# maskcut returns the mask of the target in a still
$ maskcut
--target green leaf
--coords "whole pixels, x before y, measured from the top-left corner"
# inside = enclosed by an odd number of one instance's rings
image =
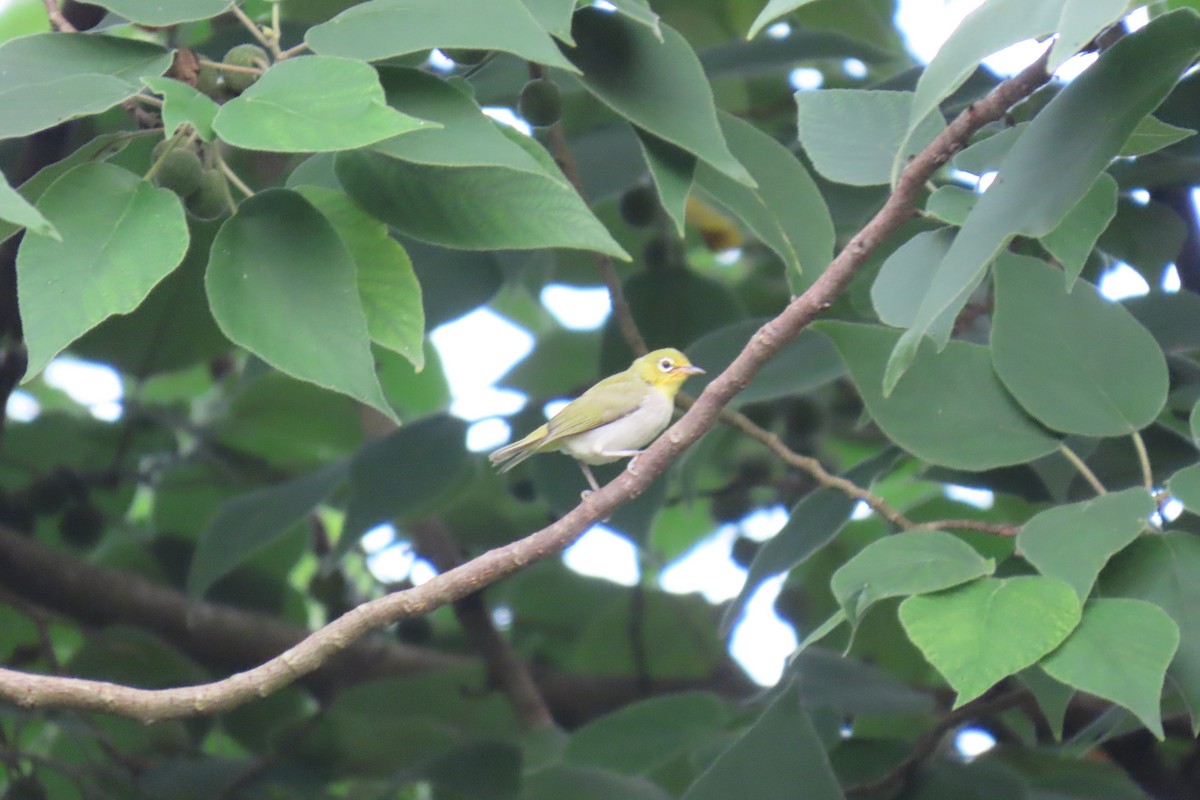
[[[436,415],[406,425],[386,437],[373,442],[362,449],[352,462],[345,520],[339,551],[344,553],[355,544],[360,535],[378,524],[421,515],[429,512],[457,489],[468,473],[469,463],[464,443],[467,424],[455,417]]]
[[[830,765],[828,755],[811,720],[802,707],[794,687],[788,687],[780,693],[751,726],[703,772],[683,796],[683,800],[728,800],[735,797],[752,797],[758,800],[783,800],[797,797],[798,787],[803,787],[804,800],[842,800],[842,792]]]
[[[918,233],[894,251],[884,262],[871,288],[871,297],[874,308],[881,321],[892,327],[907,328],[913,324],[924,295],[924,288],[939,262],[948,250],[956,234],[952,227]],[[930,199],[931,205],[938,192],[951,187],[941,187]]]
[[[163,97],[162,113],[164,133],[169,137],[183,124],[190,124],[195,130],[199,138],[206,142],[214,141],[215,135],[212,125],[220,107],[213,100],[193,87],[177,80],[161,77],[142,77],[143,83],[153,91]]]
[[[180,3],[157,0],[98,0],[95,4],[106,8],[127,20],[149,26],[168,26],[180,23],[206,19],[221,14],[232,4],[232,0],[190,0]]]
[[[746,35],[747,40],[753,39],[761,30],[780,17],[814,1],[815,0],[770,0],[752,23]]]
[[[523,779],[523,786],[518,800],[560,800],[566,796],[574,800],[611,800],[616,797],[625,800],[671,800],[671,796],[655,783],[643,778],[621,776],[595,769],[562,765],[554,765],[534,772]]]
[[[1197,402],[1192,411],[1189,420],[1189,425],[1193,442],[1200,444],[1200,402]]]
[[[224,141],[242,148],[280,152],[336,151],[353,149],[436,124],[408,116],[388,106],[377,74],[369,65],[351,59],[326,56],[311,56],[287,60],[273,65],[244,93],[222,105],[212,125]]]
[[[1194,464],[1175,473],[1168,481],[1168,486],[1172,495],[1181,502],[1190,511],[1194,513],[1200,513],[1200,464]]]
[[[695,155],[702,161],[740,183],[753,187],[752,177],[729,150],[718,122],[711,90],[697,56],[685,39],[669,26],[662,26],[663,36],[661,42],[649,28],[629,21],[622,15],[585,7],[575,14],[572,33],[576,46],[564,52],[582,72],[582,84],[601,102],[640,128]]]
[[[158,45],[134,40],[93,34],[55,32],[11,39],[0,46],[0,73],[5,79],[0,91],[0,139],[27,135],[67,120],[107,110],[140,91],[143,75],[161,75],[171,63],[171,55]]]
[[[1012,44],[1028,39],[1040,37],[1055,30],[1065,0],[991,0],[982,4],[960,22],[921,74],[912,101],[909,117],[912,128],[962,85],[984,59]]]
[[[338,178],[352,197],[371,214],[409,236],[446,247],[477,250],[559,247],[593,250],[628,261],[628,256],[591,212],[572,187],[544,175],[493,167],[452,168],[403,162],[377,153],[361,151],[338,154],[336,164]]]
[[[328,22],[310,28],[305,35],[305,42],[318,54],[343,56],[370,61],[441,47],[505,51],[524,59],[575,71],[528,9],[518,0],[374,0],[348,8]]]
[[[1070,293],[1063,288],[1061,273],[1036,259],[1012,256],[998,263],[995,272],[995,310],[992,337],[992,360],[999,378],[1028,412],[1051,429],[1089,436],[1114,436],[1135,432],[1152,422],[1163,407],[1169,385],[1165,358],[1152,336],[1121,305],[1104,300],[1090,283],[1078,282]]]
[[[205,282],[213,315],[228,338],[289,375],[353,397],[394,418],[380,388],[371,356],[367,324],[358,294],[354,261],[332,225],[300,193],[280,189],[263,191],[242,202],[236,213],[222,224],[213,245]]]
[[[457,86],[424,71],[404,68],[382,68],[380,77],[389,105],[411,116],[437,123],[440,127],[428,126],[375,144],[370,149],[403,160],[422,164],[448,166],[492,166],[542,174],[560,180],[557,171],[546,172],[538,161],[520,146],[506,137],[492,120],[485,115],[469,94]]]
[[[1147,527],[1149,515],[1155,510],[1155,501],[1144,488],[1137,487],[1104,495],[1089,501],[1059,506],[1039,513],[1027,522],[1018,535],[1017,546],[1027,560],[1046,576],[1060,579],[1072,585],[1081,600],[1086,600],[1100,572],[1111,557],[1128,545]]]
[[[1142,118],[1159,105],[1200,49],[1200,16],[1189,12],[1175,12],[1153,19],[1147,26],[1113,44],[1094,64],[1063,88],[1041,111],[1018,138],[1000,168],[998,176],[974,208],[933,277],[914,325],[899,343],[888,369],[885,393],[889,393],[917,350],[917,340],[931,333],[941,347],[950,337],[949,327],[934,328],[934,323],[957,313],[979,283],[988,264],[1014,235],[1043,236],[1057,227],[1119,151]],[[1061,142],[1072,141],[1076,146],[1064,149]],[[1056,180],[1046,183],[1046,174],[1054,174]],[[1137,73],[1139,80],[1130,81],[1127,76]]]
[[[594,767],[629,775],[645,774],[676,757],[688,752],[721,728],[726,716],[723,705],[713,694],[705,692],[688,692],[647,699],[625,707],[591,722],[573,734],[562,756],[567,763]]]
[[[1147,155],[1174,144],[1195,134],[1195,130],[1165,123],[1153,116],[1146,116],[1139,123],[1121,150],[1120,155],[1124,157]]]
[[[989,348],[964,342],[951,342],[941,355],[926,346],[890,397],[884,397],[881,389],[886,361],[899,336],[896,331],[876,326],[824,321],[816,328],[832,338],[871,414],[888,437],[917,456],[933,463],[964,469],[977,470],[1025,462],[1052,452],[1059,444],[1023,412],[993,373]]]
[[[180,200],[172,193],[140,180],[137,176],[110,164],[90,163],[73,168],[49,187],[37,202],[37,210],[58,230],[61,240],[31,234],[23,239],[17,258],[18,294],[29,360],[27,376],[32,377],[71,342],[109,316],[134,310],[153,287],[181,262],[188,248],[189,233]]]
[[[907,141],[909,110],[913,101],[912,92],[848,89],[828,89],[819,91],[799,91],[794,95],[798,110],[798,137],[818,172],[831,181],[861,186],[890,184],[894,178],[894,167],[919,152],[945,128],[944,119],[936,109],[930,110]]]
[[[346,461],[337,461],[322,469],[291,481],[239,495],[224,503],[199,538],[189,571],[187,584],[189,595],[200,596],[219,579],[280,538],[315,509],[345,478],[347,470]]]
[[[1089,190],[1067,214],[1055,229],[1042,236],[1042,242],[1053,257],[1061,263],[1066,281],[1066,287],[1070,289],[1082,271],[1099,237],[1116,215],[1118,186],[1115,179],[1103,172]]]
[[[966,219],[981,195],[967,188],[955,185],[944,185],[938,187],[927,199],[925,209],[926,213],[939,220],[960,227]],[[936,260],[927,271],[931,272],[938,262]]]
[[[834,381],[846,372],[840,357],[827,338],[812,331],[802,331],[771,358],[730,402],[728,407],[736,409],[749,404],[794,395],[801,395]],[[767,319],[759,318],[734,323],[711,331],[687,347],[688,358],[706,370],[706,374],[689,379],[688,391],[698,395],[718,375],[724,371],[748,344]]]
[[[649,28],[661,42],[663,38],[659,17],[651,8],[648,0],[612,0],[611,4],[615,7],[616,11],[631,20]]]
[[[1161,720],[1160,702],[1166,671],[1180,643],[1180,629],[1167,613],[1153,603],[1128,599],[1099,599],[1087,603],[1079,626],[1058,649],[1042,660],[1041,667],[1056,680],[1111,701],[1130,710],[1161,740],[1164,736]]]
[[[849,620],[856,623],[874,603],[887,598],[924,594],[940,591],[994,573],[995,561],[984,558],[971,546],[952,534],[940,531],[912,531],[894,534],[875,541],[859,552],[835,572],[830,587]]]
[[[10,186],[6,180],[0,180],[0,219],[12,223],[13,230],[26,227],[33,233],[61,241],[61,237],[56,228],[32,205],[18,192]]]
[[[1063,3],[1061,17],[1056,26],[1059,35],[1054,42],[1047,68],[1052,73],[1067,60],[1081,50],[1106,28],[1121,18],[1128,9],[1138,4],[1129,0],[1089,0],[1083,2],[1069,0]]]
[[[334,190],[310,186],[298,190],[333,226],[355,262],[357,287],[371,340],[407,358],[418,371],[424,366],[423,340],[425,324],[420,287],[411,262],[403,247],[388,235],[387,227],[368,215],[347,196]]]
[[[910,639],[957,692],[955,709],[980,696],[999,681],[1032,665],[1063,642],[1081,619],[1081,604],[1073,589],[1064,582],[1044,577],[1017,577],[1005,579],[983,579],[943,593],[910,597],[899,606],[900,621]]]
[[[1019,673],[1017,678],[1033,695],[1049,727],[1056,742],[1062,742],[1065,717],[1068,706],[1075,693],[1073,688],[1059,682],[1048,675],[1038,666]]]
[[[837,535],[847,523],[858,500],[833,487],[822,487],[809,493],[794,506],[784,527],[758,550],[750,566],[742,588],[722,616],[721,629],[723,636],[728,634],[750,598],[766,579],[799,566]],[[867,460],[846,472],[844,477],[856,485],[867,487],[895,464],[898,453],[890,448],[875,457]]]
[[[882,669],[847,656],[821,649],[810,649],[792,655],[785,669],[794,676],[802,705],[810,710],[831,709],[845,715],[924,714],[934,710],[934,697],[926,689],[912,686],[894,677]]]
[[[803,165],[787,148],[752,125],[722,111],[719,116],[723,133],[734,154],[750,173],[757,186],[752,189],[727,177],[704,162],[699,164],[696,173],[696,183],[742,221],[792,270],[810,280],[815,278],[833,258],[834,230],[832,219],[816,184]]]
[[[1162,608],[1178,626],[1180,633],[1180,644],[1167,672],[1190,710],[1193,731],[1200,731],[1200,583],[1194,579],[1200,572],[1200,540],[1190,533],[1169,532],[1160,536],[1143,537],[1116,557],[1101,577],[1101,589],[1106,596],[1125,597],[1143,600]]]
[[[692,154],[650,134],[641,129],[635,128],[640,147],[664,210],[674,224],[677,235],[682,238],[685,232],[687,199],[693,184],[697,160]]]
[[[570,43],[570,35],[571,21],[575,8],[575,0],[523,0],[524,5],[544,30],[559,39]]]

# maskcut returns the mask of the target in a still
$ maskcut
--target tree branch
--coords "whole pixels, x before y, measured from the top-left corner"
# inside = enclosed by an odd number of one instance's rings
[[[43,0],[49,21],[54,28],[60,32],[69,33],[77,32],[77,28],[64,16],[59,8],[57,0]]]
[[[1045,56],[960,114],[939,136],[907,165],[883,208],[853,238],[804,294],[792,300],[782,313],[762,326],[728,368],[712,381],[690,410],[616,479],[590,495],[559,520],[525,538],[490,551],[423,584],[361,605],[258,667],[209,684],[162,690],[144,690],[96,681],[30,675],[11,671],[0,672],[0,696],[26,707],[67,707],[108,712],[148,720],[221,712],[270,693],[314,671],[371,631],[460,599],[570,545],[593,523],[610,515],[617,507],[640,494],[682,451],[710,429],[729,400],[749,382],[765,362],[825,310],[847,286],[875,247],[913,215],[923,182],[964,146],[972,133],[997,118],[1047,80]]]

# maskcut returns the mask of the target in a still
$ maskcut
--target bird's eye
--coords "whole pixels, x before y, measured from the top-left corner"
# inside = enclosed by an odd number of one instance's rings
[[[661,371],[667,372],[671,370],[674,365],[673,361],[669,358],[664,358],[660,360],[658,365]]]

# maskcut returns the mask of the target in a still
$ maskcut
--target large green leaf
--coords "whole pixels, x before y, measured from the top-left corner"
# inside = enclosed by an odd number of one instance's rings
[[[572,33],[577,46],[566,50],[567,56],[583,73],[581,78],[584,85],[596,98],[633,123],[660,138],[694,154],[697,158],[740,183],[753,186],[755,181],[729,150],[718,123],[711,90],[697,56],[683,37],[668,26],[662,26],[663,38],[659,40],[651,29],[628,20],[625,16],[586,6],[575,14]]]
[[[436,124],[411,117],[388,106],[377,73],[368,65],[354,59],[325,56],[311,56],[287,60],[273,65],[246,92],[222,105],[212,125],[223,140],[242,148],[281,152],[337,151],[357,148]]]
[[[479,250],[560,247],[593,250],[627,260],[629,258],[570,185],[544,175],[496,167],[447,167],[405,162],[377,153],[363,151],[338,154],[336,165],[337,176],[350,195],[370,213],[409,236],[446,247]]]
[[[1118,187],[1116,181],[1106,173],[1102,173],[1089,190],[1063,219],[1056,228],[1043,236],[1042,241],[1047,250],[1062,265],[1067,287],[1071,287],[1082,271],[1100,236],[1116,214]]]
[[[38,235],[62,240],[57,231],[35,207],[0,177],[0,219],[12,223],[13,229],[26,227],[32,232]]]
[[[487,117],[467,92],[460,87],[421,70],[402,68],[382,68],[380,76],[389,105],[411,116],[438,123],[440,127],[429,126],[373,145],[371,149],[402,160],[431,165],[454,166],[491,166],[544,174],[554,178],[562,178],[557,173],[545,173],[540,163],[520,146],[505,136],[492,120]]]
[[[388,235],[387,227],[368,215],[346,195],[330,189],[308,186],[298,190],[333,226],[355,262],[357,286],[370,337],[375,342],[404,356],[420,371],[424,363],[423,341],[425,324],[420,287],[411,262],[403,247]]]
[[[1166,611],[1178,626],[1180,633],[1180,644],[1167,672],[1184,699],[1191,714],[1193,731],[1200,731],[1200,583],[1195,577],[1200,571],[1200,540],[1190,533],[1169,532],[1164,535],[1144,537],[1115,557],[1101,577],[1101,588],[1105,596],[1134,598],[1152,603]]]
[[[801,786],[805,800],[842,800],[842,792],[830,765],[828,755],[811,720],[801,704],[794,687],[788,687],[780,693],[751,726],[703,772],[683,796],[683,800],[728,800],[735,797],[751,797],[757,800],[792,800]]]
[[[575,0],[522,0],[526,7],[543,29],[560,40],[570,42],[571,19],[575,9]]]
[[[569,763],[595,767],[631,775],[644,774],[691,749],[721,728],[726,716],[722,703],[711,693],[691,692],[648,699],[623,708],[591,722],[573,734],[562,756]]]
[[[441,47],[506,51],[522,58],[570,70],[575,70],[562,56],[551,38],[520,0],[373,0],[349,8],[334,18],[307,31],[305,41],[318,54],[343,56],[371,61]]]
[[[1164,737],[1159,704],[1166,673],[1180,642],[1180,628],[1163,609],[1149,602],[1130,599],[1099,599],[1087,603],[1079,626],[1058,649],[1042,660],[1041,667],[1056,680],[1129,708],[1160,740]]]
[[[230,339],[287,374],[351,396],[394,417],[382,394],[371,357],[367,324],[358,293],[354,260],[331,223],[298,192],[280,189],[261,192],[243,202],[221,227],[214,241],[205,282],[214,318]]]
[[[871,287],[871,297],[874,308],[881,321],[892,327],[907,328],[915,321],[924,293],[923,288],[952,243],[956,232],[954,228],[940,228],[935,230],[919,232],[889,255],[883,264]],[[940,191],[952,187],[942,187],[930,197],[930,204]]]
[[[1044,577],[1017,577],[1005,579],[983,579],[939,594],[912,596],[899,605],[900,620],[910,639],[957,692],[956,708],[981,695],[999,681],[1032,665],[1063,642],[1080,622],[1081,604],[1073,589],[1062,581]]]
[[[162,95],[163,102],[162,111],[164,133],[169,137],[184,123],[190,124],[200,139],[207,142],[213,141],[215,134],[212,124],[220,108],[215,101],[188,84],[168,77],[142,77],[143,83],[157,94]]]
[[[858,500],[835,488],[823,487],[809,493],[794,506],[784,527],[759,549],[749,567],[746,579],[738,595],[726,609],[722,617],[721,628],[725,634],[731,630],[749,599],[764,581],[772,576],[797,567],[834,538],[847,523]],[[848,470],[843,477],[859,486],[869,487],[873,481],[893,466],[898,454],[893,448]]]
[[[1089,0],[1085,2],[1067,0],[1062,7],[1061,16],[1056,25],[1058,35],[1052,47],[1047,69],[1052,72],[1086,46],[1106,28],[1117,21],[1130,9],[1140,4],[1134,0]]]
[[[1113,44],[1093,65],[1059,92],[1020,135],[1002,164],[997,178],[979,201],[934,274],[914,324],[898,344],[887,368],[885,392],[889,394],[917,354],[920,339],[931,333],[941,347],[951,336],[946,320],[952,319],[979,283],[987,266],[1014,235],[1043,236],[1057,227],[1119,151],[1142,118],[1159,105],[1200,49],[1200,14],[1180,10],[1157,18],[1145,27]],[[1063,149],[1063,141],[1072,141],[1074,146]],[[1054,174],[1055,180],[1046,182],[1047,174]]]
[[[0,45],[0,76],[4,77],[0,91],[0,139],[27,135],[67,120],[107,110],[140,91],[142,76],[162,74],[171,63],[171,55],[158,45],[131,39],[80,33],[46,33],[13,39]]]
[[[181,262],[187,250],[189,235],[182,207],[176,195],[140,180],[137,176],[107,163],[82,164],[63,175],[38,199],[37,208],[58,231],[62,240],[29,234],[22,242],[17,259],[18,294],[29,360],[28,377],[37,374],[60,350],[110,315],[132,311],[159,281]]]
[[[1154,500],[1144,488],[1137,487],[1101,496],[1089,501],[1060,506],[1043,511],[1028,521],[1018,535],[1017,545],[1024,557],[1044,575],[1064,580],[1071,585],[1082,600],[1087,598],[1100,572],[1111,557],[1133,541],[1147,527],[1149,516],[1155,509]]]
[[[860,620],[869,607],[878,601],[891,597],[925,594],[950,588],[974,579],[993,574],[995,562],[982,556],[972,547],[954,535],[943,531],[911,531],[891,535],[875,541],[859,552],[835,572],[830,587],[849,620]]]
[[[1168,484],[1171,494],[1183,504],[1185,508],[1194,513],[1200,513],[1200,464],[1194,464],[1177,472],[1169,479]]]
[[[849,89],[830,89],[818,91],[800,91],[795,93],[798,115],[798,137],[819,173],[835,182],[863,186],[888,184],[893,182],[895,165],[920,151],[944,129],[946,123],[936,109],[929,112],[907,139],[908,115],[913,96],[911,92]]]
[[[993,373],[989,348],[964,342],[952,342],[941,355],[929,347],[923,349],[915,364],[889,397],[884,398],[881,387],[888,355],[900,335],[897,331],[877,326],[836,322],[819,323],[817,329],[830,336],[849,369],[873,419],[893,441],[923,459],[941,465],[974,470],[1021,463],[1047,454],[1056,449],[1058,442],[1024,413]]]
[[[1104,300],[1091,284],[1080,281],[1069,293],[1063,286],[1062,273],[1035,259],[1011,256],[997,264],[995,272],[995,316],[992,335],[992,359],[1001,381],[1030,414],[1052,429],[1089,436],[1114,436],[1138,430],[1152,422],[1164,405],[1168,388],[1167,363],[1156,341],[1123,306]]]
[[[386,437],[371,443],[356,456],[351,466],[346,516],[339,548],[343,552],[354,546],[361,534],[379,524],[427,513],[452,493],[461,488],[459,484],[467,476],[469,463],[464,443],[467,424],[453,416],[437,415],[404,426]]]
[[[199,537],[188,577],[188,592],[196,596],[202,595],[212,584],[286,533],[321,503],[346,476],[347,465],[346,461],[337,461],[323,469],[287,482],[241,494],[224,503],[207,527]]]
[[[698,160],[690,153],[650,134],[641,129],[635,128],[641,151],[652,179],[662,207],[674,225],[676,232],[681,239],[684,235],[685,229],[687,200],[693,185]]]
[[[219,15],[231,5],[233,0],[188,0],[188,2],[164,2],[164,0],[97,0],[96,4],[106,8],[114,13],[134,22],[149,26],[167,26],[179,23],[205,19]]]
[[[746,35],[746,39],[752,39],[765,27],[778,18],[814,1],[815,0],[769,0],[750,27]]]
[[[695,176],[696,183],[747,225],[788,267],[811,281],[823,270],[833,257],[834,227],[829,212],[816,184],[802,164],[787,148],[752,125],[722,111],[719,116],[723,133],[734,154],[750,173],[757,185],[752,189],[726,176],[703,161],[698,165]]]

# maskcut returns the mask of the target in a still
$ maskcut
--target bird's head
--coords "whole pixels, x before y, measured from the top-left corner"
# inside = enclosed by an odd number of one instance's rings
[[[704,374],[704,370],[692,364],[682,352],[673,348],[664,348],[649,353],[632,362],[631,370],[648,383],[673,397],[685,380],[692,375]]]

